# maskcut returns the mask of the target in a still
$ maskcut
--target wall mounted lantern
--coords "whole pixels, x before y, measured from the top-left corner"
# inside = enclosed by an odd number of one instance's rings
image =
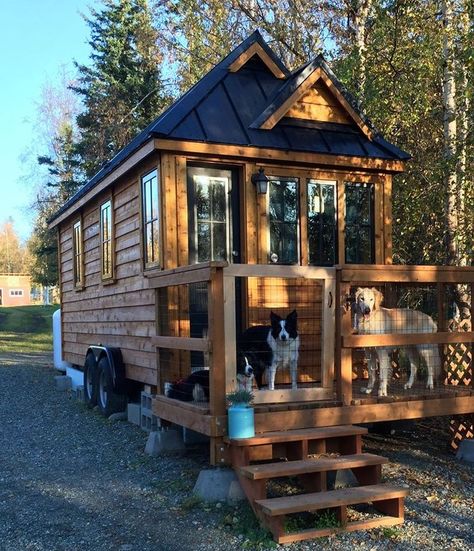
[[[258,173],[252,174],[251,180],[254,185],[255,183],[256,189],[258,194],[266,194],[268,190],[268,185],[269,179],[265,174],[263,168],[259,168]]]

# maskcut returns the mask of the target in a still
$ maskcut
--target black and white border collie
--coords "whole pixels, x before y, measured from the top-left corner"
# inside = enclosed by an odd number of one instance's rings
[[[271,326],[256,326],[248,328],[242,335],[238,344],[240,350],[244,351],[252,366],[257,386],[261,390],[263,374],[267,371],[268,390],[274,390],[275,375],[278,368],[289,368],[291,379],[292,389],[297,389],[297,371],[300,341],[297,329],[297,313],[294,309],[285,319],[271,311],[270,317]]]
[[[176,381],[170,385],[166,392],[167,397],[176,399],[187,402],[193,401],[198,402],[209,402],[209,369],[200,369],[192,373],[186,378]],[[238,351],[237,360],[237,378],[238,388],[251,391],[253,386],[254,374],[253,366],[249,362],[248,357]]]

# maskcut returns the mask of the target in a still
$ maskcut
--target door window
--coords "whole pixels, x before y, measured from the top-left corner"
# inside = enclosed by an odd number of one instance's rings
[[[231,216],[230,197],[232,185],[232,171],[197,167],[188,167],[188,190],[190,225],[190,254],[192,262],[200,262],[230,260],[232,256],[230,252],[231,234]]]
[[[270,261],[274,263],[283,264],[295,264],[299,261],[298,238],[298,213],[299,209],[298,194],[298,179],[294,178],[272,178],[269,183],[269,217],[270,239]]]
[[[337,227],[336,210],[336,182],[310,179],[307,183],[307,195],[308,205],[307,205],[309,264],[319,266],[331,266],[335,264],[336,260]]]

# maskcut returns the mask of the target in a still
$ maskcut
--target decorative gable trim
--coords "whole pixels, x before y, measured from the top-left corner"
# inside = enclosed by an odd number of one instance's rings
[[[249,127],[265,130],[271,130],[288,112],[309,90],[320,78],[340,104],[349,117],[357,126],[368,139],[373,140],[373,131],[366,122],[354,108],[331,78],[318,63],[312,62],[298,74],[295,80],[301,80],[292,91],[282,89],[279,95]],[[286,83],[290,86],[295,83],[290,80]],[[305,71],[310,74],[304,75]]]
[[[247,62],[250,59],[256,54],[277,79],[285,79],[287,76],[258,42],[254,42],[249,48],[239,55],[240,56],[229,65],[229,72],[238,72]]]

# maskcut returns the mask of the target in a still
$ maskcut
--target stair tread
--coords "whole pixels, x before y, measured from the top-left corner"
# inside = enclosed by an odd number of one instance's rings
[[[407,489],[384,484],[346,488],[324,492],[311,493],[292,496],[273,498],[261,500],[254,501],[268,516],[275,516],[306,511],[316,510],[324,508],[336,507],[342,505],[351,505],[375,501],[405,497],[408,493]]]
[[[265,479],[309,473],[324,472],[332,470],[337,470],[348,469],[367,466],[380,465],[388,462],[387,458],[373,454],[367,453],[347,455],[336,457],[324,457],[311,459],[254,465],[245,466],[240,468],[241,474],[253,480]]]
[[[298,429],[283,431],[268,432],[260,434],[250,438],[235,439],[225,438],[226,442],[236,446],[247,446],[305,440],[311,439],[312,440],[346,436],[363,435],[367,434],[368,430],[366,428],[352,425],[337,426],[317,428]]]

